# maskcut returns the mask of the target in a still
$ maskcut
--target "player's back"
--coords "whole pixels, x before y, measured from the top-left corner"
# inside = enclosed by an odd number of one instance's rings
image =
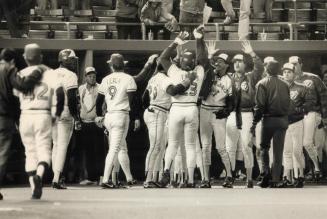
[[[196,75],[196,78],[188,89],[188,90],[183,93],[184,94],[174,96],[172,97],[172,101],[173,105],[192,105],[196,104],[198,99],[204,78],[204,68],[201,66],[197,66],[191,71],[195,71]],[[175,85],[182,82],[185,79],[188,72],[183,70],[179,68],[175,65],[174,64],[169,68],[168,72],[168,76],[173,80],[173,82]]]
[[[134,80],[133,77],[125,73],[121,72],[114,72],[116,73],[112,73],[104,78],[103,79],[99,87],[98,92],[103,95],[105,96],[105,100],[107,105],[107,110],[108,112],[117,111],[130,111],[130,107],[128,97],[128,92],[135,92],[137,88]]]
[[[27,110],[49,110],[51,109],[52,97],[54,93],[54,91],[57,87],[57,82],[55,79],[54,75],[52,74],[52,70],[48,70],[44,72],[40,81],[34,88],[34,89],[26,94],[23,93],[18,91],[14,92],[18,94],[20,101],[20,107],[22,111]],[[32,73],[32,71],[36,69],[38,67],[36,66],[29,66],[21,71],[20,74],[23,77],[25,77]]]
[[[150,105],[162,107],[168,110],[171,104],[171,97],[170,95],[166,93],[166,91],[169,85],[173,84],[170,78],[169,78],[164,74],[159,72],[149,80],[147,88],[148,92],[149,90],[150,100]]]

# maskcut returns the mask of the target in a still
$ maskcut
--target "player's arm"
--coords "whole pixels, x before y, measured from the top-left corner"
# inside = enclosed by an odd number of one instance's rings
[[[155,68],[156,65],[155,64],[158,57],[158,55],[156,54],[152,55],[151,55],[141,71],[140,72],[140,73],[134,76],[133,77],[136,83],[137,84],[148,81],[151,76],[153,75]]]
[[[173,57],[175,53],[176,49],[178,45],[182,45],[186,42],[185,40],[188,36],[189,34],[186,32],[182,32],[175,38],[174,42],[169,45],[161,54],[159,58],[161,64],[166,72],[168,72],[169,69],[172,64],[171,60]]]
[[[65,96],[64,89],[62,86],[60,87],[58,87],[55,92],[56,94],[57,103],[56,107],[56,111],[55,115],[56,117],[60,117],[64,109]]]
[[[29,76],[23,77],[20,76],[15,69],[12,70],[9,75],[9,79],[13,87],[14,88],[25,93],[33,89],[35,85],[39,82],[42,77],[43,72],[44,70],[40,68],[38,68],[34,70]]]
[[[195,29],[193,33],[196,40],[196,56],[197,62],[198,64],[203,66],[205,70],[205,73],[209,68],[209,64],[208,53],[206,45],[204,39],[204,27],[205,26],[201,25],[199,27]]]
[[[98,94],[96,101],[96,115],[99,117],[103,116],[103,106],[102,108],[105,98],[105,96],[103,94],[99,93]]]
[[[144,109],[148,108],[150,104],[150,94],[148,89],[146,89],[143,94],[142,97],[142,105]]]
[[[77,89],[78,88],[72,88],[68,90],[67,91],[67,98],[68,106],[70,113],[76,121],[80,121],[80,119],[78,109]]]
[[[321,106],[321,109],[322,121],[325,127],[327,127],[327,88],[321,79],[317,77],[315,80],[315,85],[318,92],[316,93],[318,93]]]
[[[264,73],[264,68],[262,60],[257,55],[254,51],[249,41],[243,41],[242,44],[242,49],[244,53],[250,55],[252,59],[254,66],[253,65],[253,70],[249,73],[250,79],[254,85],[255,84],[262,78],[263,71]]]
[[[134,129],[132,130],[136,131],[140,128],[140,124],[141,110],[139,106],[141,105],[138,97],[136,93],[136,91],[129,91],[131,92],[127,92],[129,102],[130,106],[130,115],[132,120],[134,120]]]
[[[166,92],[167,93],[172,96],[180,95],[184,93],[184,92],[188,90],[193,81],[195,80],[196,76],[194,73],[189,73],[184,80],[180,83],[176,85],[172,85],[172,84],[167,87]]]
[[[295,108],[295,110],[296,112],[306,114],[315,106],[316,102],[315,94],[314,90],[306,87],[304,87],[301,93],[302,98],[303,102],[303,104],[302,105]]]
[[[254,126],[260,121],[263,116],[263,114],[265,109],[266,95],[266,91],[265,87],[261,84],[258,84],[256,87],[255,102],[256,104],[254,108],[254,115],[253,124]]]

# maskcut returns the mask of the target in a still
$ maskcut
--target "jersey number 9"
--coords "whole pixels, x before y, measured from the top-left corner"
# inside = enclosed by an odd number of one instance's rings
[[[111,100],[114,98],[117,92],[117,88],[114,86],[110,86],[108,89],[108,93],[110,97]]]

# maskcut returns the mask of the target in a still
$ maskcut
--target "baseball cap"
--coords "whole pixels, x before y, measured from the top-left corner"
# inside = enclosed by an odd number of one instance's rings
[[[113,53],[115,54],[112,54],[110,58],[107,62],[109,64],[115,67],[123,68],[127,63],[127,61],[124,61],[124,59],[122,55],[118,53]]]
[[[293,65],[295,64],[289,63],[285,63],[282,68],[282,70],[288,69],[289,70],[294,71],[295,66]]]
[[[38,44],[34,43],[30,44],[27,44],[24,48],[24,56],[26,60],[34,60],[42,55],[40,46]]]
[[[268,56],[264,58],[264,64],[268,64],[268,62],[272,61],[276,61],[274,57],[270,56]]]
[[[226,63],[227,61],[229,56],[227,54],[223,53],[222,52],[219,56],[218,54],[218,58],[219,58],[225,61]]]
[[[289,63],[296,64],[297,63],[301,63],[300,58],[297,56],[293,56],[289,57]]]
[[[71,49],[63,49],[65,50],[61,50],[59,53],[58,57],[58,61],[61,62],[68,59],[68,58],[75,57],[76,57],[76,56],[75,52]]]
[[[242,54],[238,54],[234,56],[232,60],[232,62],[233,62],[237,61],[235,60],[244,61],[244,56]]]
[[[279,62],[275,60],[268,62],[266,67],[268,74],[273,75],[278,75],[278,74],[280,70]]]
[[[86,67],[85,70],[85,75],[91,74],[92,73],[96,74],[96,71],[94,67]]]

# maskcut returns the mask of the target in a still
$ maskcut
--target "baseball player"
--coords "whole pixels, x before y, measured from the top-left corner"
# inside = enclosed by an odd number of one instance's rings
[[[194,172],[196,160],[196,147],[195,143],[198,129],[198,114],[197,101],[205,74],[203,66],[202,64],[196,65],[196,60],[195,55],[191,52],[184,52],[180,60],[180,67],[178,67],[169,60],[178,45],[183,45],[189,34],[186,32],[181,32],[171,45],[161,54],[160,61],[164,68],[167,72],[169,77],[177,84],[188,78],[191,74],[196,76],[195,81],[191,80],[192,84],[188,87],[180,86],[180,92],[176,93],[171,92],[172,98],[172,105],[169,116],[169,141],[165,156],[165,164],[163,176],[160,182],[162,187],[166,187],[169,182],[169,171],[172,162],[181,143],[180,135],[181,137],[183,132],[184,134],[188,174],[188,187],[194,187]],[[206,52],[197,50],[198,63],[202,63],[203,59],[207,56]],[[202,36],[196,29],[195,32]]]
[[[304,147],[308,153],[309,157],[313,161],[314,165],[314,175],[316,180],[319,180],[321,174],[319,164],[317,149],[315,145],[315,140],[317,132],[316,131],[320,123],[322,123],[324,127],[327,127],[327,88],[319,77],[311,73],[303,72],[302,69],[303,64],[301,59],[297,56],[293,56],[289,58],[289,62],[295,65],[296,81],[302,83],[310,89],[314,90],[313,91],[316,103],[310,108],[308,113],[304,117],[303,124],[304,122],[303,143]]]
[[[112,69],[112,73],[104,78],[101,83],[98,90],[99,94],[96,101],[97,117],[95,121],[100,127],[102,122],[109,132],[109,150],[106,159],[102,187],[105,188],[114,188],[109,182],[109,177],[113,169],[115,163],[118,158],[118,152],[126,147],[126,144],[123,144],[127,134],[129,123],[129,112],[134,105],[132,101],[137,88],[135,81],[132,76],[124,73],[124,60],[122,55],[118,54],[112,54],[110,60],[110,65]],[[107,107],[107,112],[104,118],[102,116],[102,105],[105,100]]]
[[[65,102],[63,111],[60,117],[53,123],[52,130],[53,145],[52,154],[52,167],[54,175],[52,182],[52,187],[55,189],[66,189],[62,181],[63,180],[59,181],[64,167],[66,156],[67,150],[72,134],[74,126],[74,121],[76,129],[80,129],[81,125],[77,104],[77,100],[78,80],[77,75],[71,70],[75,70],[78,63],[78,59],[76,56],[74,51],[70,49],[65,49],[60,51],[58,56],[58,60],[61,66],[53,71],[57,81],[62,84],[65,92]],[[52,103],[56,103],[55,99]]]
[[[303,121],[304,115],[308,113],[309,109],[315,104],[314,96],[312,90],[308,89],[302,84],[295,82],[295,69],[294,65],[290,63],[284,64],[282,69],[283,73],[283,78],[289,85],[291,102],[290,106],[289,121],[289,126],[286,132],[284,148],[283,156],[284,160],[284,174],[285,178],[284,183],[284,188],[292,183],[291,171],[294,170],[295,181],[294,186],[299,188],[303,188],[304,176],[304,168],[305,166],[303,152]]]
[[[19,129],[22,141],[25,147],[26,161],[25,169],[29,177],[29,181],[32,189],[32,199],[40,199],[42,194],[42,179],[45,171],[50,164],[51,158],[51,131],[52,117],[51,119],[52,96],[56,96],[57,103],[54,118],[59,117],[63,109],[64,101],[64,91],[56,79],[52,71],[49,70],[44,72],[39,84],[29,93],[25,94],[16,90],[16,93],[19,98],[20,102],[21,113]],[[19,73],[23,76],[27,76],[33,72],[41,62],[42,58],[40,47],[36,44],[29,44],[25,46],[24,57],[28,65],[28,66]]]
[[[200,112],[200,132],[201,136],[204,165],[204,180],[201,184],[200,188],[210,188],[210,174],[209,174],[211,162],[212,134],[214,133],[215,137],[216,147],[226,170],[226,177],[222,187],[231,188],[233,181],[232,176],[231,163],[226,148],[225,140],[226,134],[226,122],[227,118],[234,107],[233,92],[233,84],[231,79],[227,72],[229,66],[228,59],[228,55],[224,53],[219,54],[215,47],[215,43],[209,43],[208,50],[209,55],[205,67],[205,71],[211,71],[214,76],[209,95],[202,100]],[[201,40],[202,46],[206,46],[202,37]]]
[[[242,41],[242,49],[244,53],[251,56],[255,65],[251,72],[246,73],[245,69],[247,64],[244,55],[240,54],[235,55],[233,59],[235,73],[231,74],[232,79],[236,90],[236,103],[233,111],[228,118],[226,124],[226,145],[230,160],[231,160],[232,170],[235,170],[235,158],[238,141],[241,141],[241,145],[244,156],[244,161],[247,174],[247,188],[253,188],[252,174],[252,170],[254,162],[252,147],[253,145],[250,130],[253,118],[253,113],[255,90],[255,84],[261,79],[264,70],[262,61],[260,59],[253,50],[249,41]]]

